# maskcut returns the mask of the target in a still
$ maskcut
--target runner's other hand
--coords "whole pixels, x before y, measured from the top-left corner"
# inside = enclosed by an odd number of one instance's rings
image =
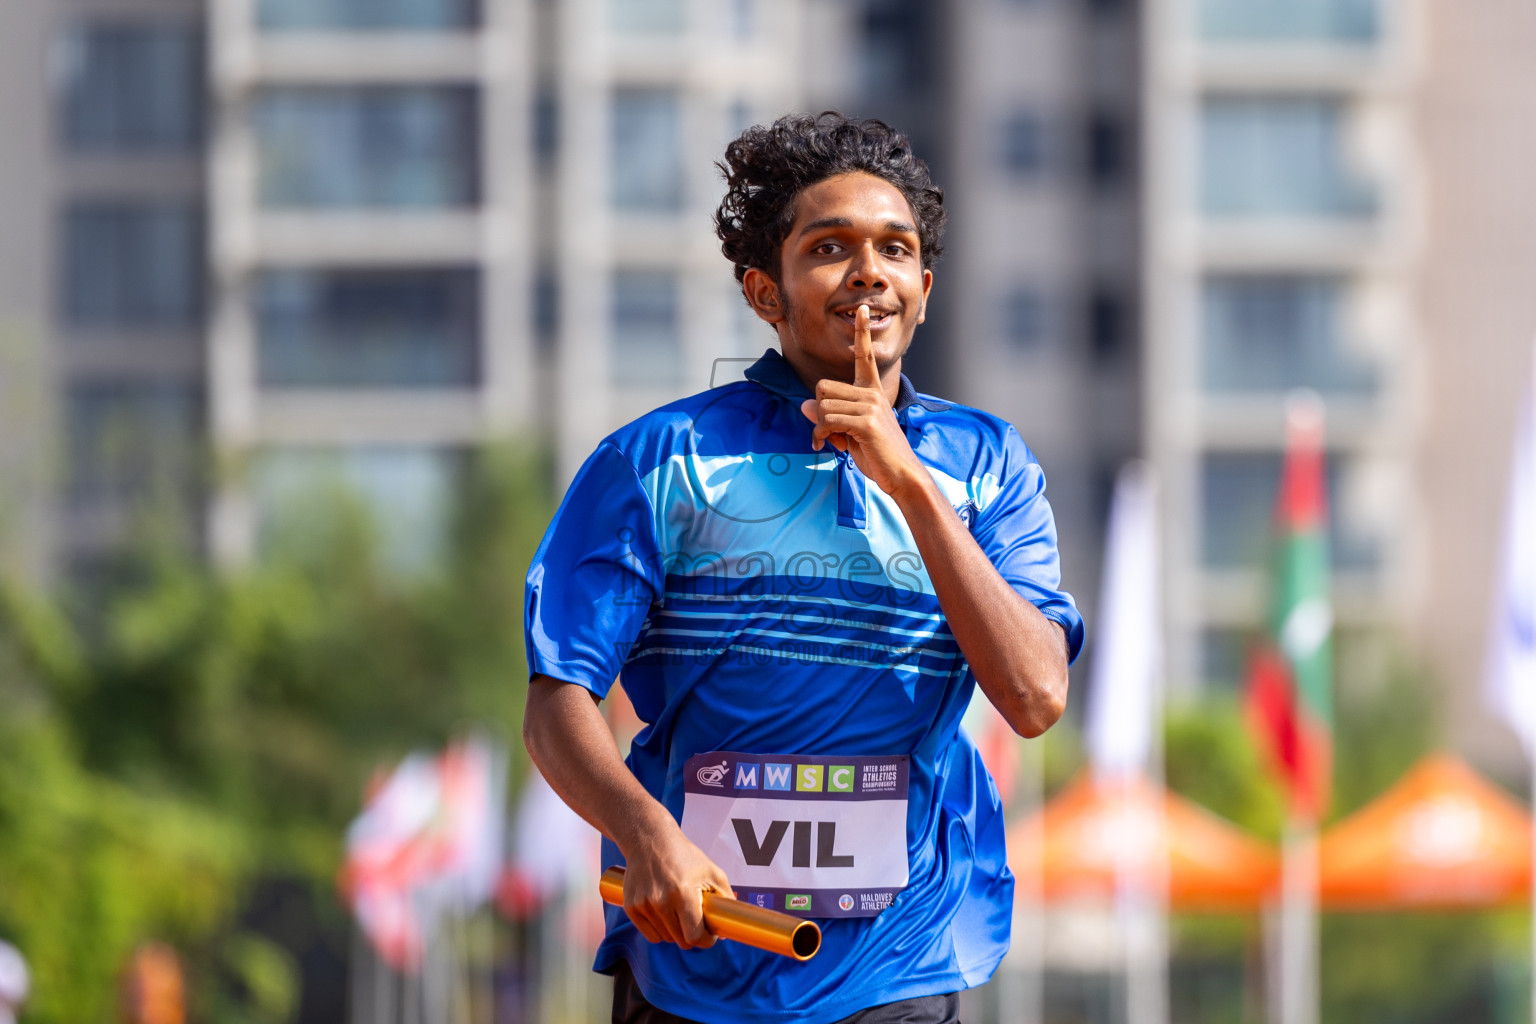
[[[716,943],[716,937],[708,931],[703,919],[702,892],[710,891],[728,894],[732,891],[725,873],[682,833],[674,822],[665,834],[644,848],[626,852],[626,867],[624,883],[624,910],[644,937],[651,942],[672,942],[684,949],[707,948]]]

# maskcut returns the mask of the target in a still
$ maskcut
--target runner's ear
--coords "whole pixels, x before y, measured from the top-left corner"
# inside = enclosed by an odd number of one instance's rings
[[[774,324],[782,322],[785,318],[778,286],[767,273],[758,268],[748,268],[745,272],[742,285],[744,295],[758,317],[767,323]]]

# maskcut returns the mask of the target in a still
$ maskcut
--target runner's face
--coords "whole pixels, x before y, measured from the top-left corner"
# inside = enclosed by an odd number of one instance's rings
[[[887,181],[867,173],[857,172],[832,177],[807,188],[796,200],[796,218],[782,246],[780,282],[776,285],[764,273],[748,270],[747,290],[759,315],[776,326],[784,356],[808,384],[825,378],[853,381],[854,314],[861,303],[869,305],[871,341],[882,377],[900,362],[918,324],[923,322],[932,276],[921,264],[916,220],[903,194]]]

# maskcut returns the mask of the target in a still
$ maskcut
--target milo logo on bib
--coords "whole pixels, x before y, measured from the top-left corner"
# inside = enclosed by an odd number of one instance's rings
[[[686,762],[683,831],[727,873],[740,899],[810,917],[872,917],[888,906],[909,881],[906,828],[909,759],[904,755],[878,757],[774,755],[715,751],[697,755]]]

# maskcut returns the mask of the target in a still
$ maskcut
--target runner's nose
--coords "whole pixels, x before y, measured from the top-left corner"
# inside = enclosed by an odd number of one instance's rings
[[[852,267],[848,283],[851,288],[883,290],[890,285],[882,262],[876,252],[872,242],[868,242],[858,249],[857,256]]]

